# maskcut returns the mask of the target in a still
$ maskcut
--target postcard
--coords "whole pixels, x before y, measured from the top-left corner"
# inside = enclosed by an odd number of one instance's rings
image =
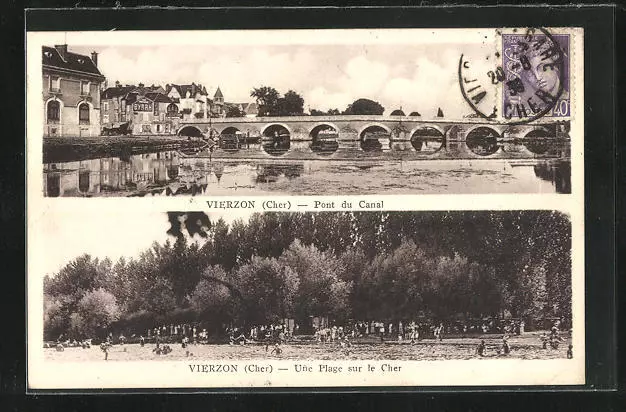
[[[241,390],[296,388],[315,390],[339,388],[576,385],[585,384],[583,29],[574,28],[519,28],[27,32],[28,298],[28,387],[33,390],[186,388]]]

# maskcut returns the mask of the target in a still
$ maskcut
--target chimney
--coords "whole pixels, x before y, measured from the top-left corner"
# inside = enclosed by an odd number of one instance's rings
[[[91,55],[91,59],[96,67],[98,67],[98,53],[94,51],[92,51]]]
[[[67,51],[67,44],[63,44],[65,45],[56,45],[54,46],[57,51],[60,55],[63,60],[66,61]]]

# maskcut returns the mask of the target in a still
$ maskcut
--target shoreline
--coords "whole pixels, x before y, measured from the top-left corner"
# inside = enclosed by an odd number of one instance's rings
[[[134,155],[160,151],[197,148],[203,147],[206,143],[199,139],[190,139],[185,137],[162,135],[153,135],[143,136],[118,136],[112,137],[106,136],[84,137],[44,137],[43,142],[43,163],[51,163],[75,161],[79,159],[85,160],[103,157],[116,157],[127,158]]]

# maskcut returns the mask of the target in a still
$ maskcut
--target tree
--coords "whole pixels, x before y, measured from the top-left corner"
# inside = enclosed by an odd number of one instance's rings
[[[303,115],[304,111],[304,100],[299,94],[292,90],[290,90],[283,95],[285,96],[278,99],[278,116],[286,116]]]
[[[284,252],[279,260],[281,264],[292,269],[299,277],[299,286],[295,304],[295,313],[300,322],[305,321],[311,316],[323,316],[344,317],[347,311],[349,284],[343,281],[339,275],[343,270],[341,263],[335,256],[329,253],[322,252],[313,245],[307,246],[303,245],[296,239],[289,248]]]
[[[69,314],[64,312],[63,307],[63,302],[59,299],[44,293],[44,297],[43,301],[44,305],[44,339],[51,340],[55,340],[68,329],[68,318]]]
[[[392,111],[390,115],[391,116],[406,116],[404,112],[400,109],[395,109],[397,110]]]
[[[255,98],[258,106],[258,117],[268,116],[272,116],[278,114],[278,101],[280,96],[278,92],[274,87],[263,86],[258,88],[254,88],[251,93],[250,96]]]
[[[331,116],[340,115],[341,113],[338,109],[334,108],[335,109],[330,109],[326,112],[319,110],[315,109],[311,109],[310,112],[311,116],[324,116],[329,115]]]
[[[419,112],[415,111],[412,112],[408,115],[411,117],[417,117],[422,115]]]
[[[120,311],[115,298],[112,294],[101,288],[86,293],[79,302],[77,311],[70,316],[70,329],[75,338],[91,338],[96,337],[109,327],[112,323],[119,319]]]
[[[190,297],[190,306],[197,314],[201,319],[221,323],[232,320],[236,317],[236,308],[240,307],[241,301],[241,295],[238,293],[233,293],[234,288],[233,281],[225,270],[220,266],[210,266],[205,271],[202,279],[197,285]]]
[[[350,115],[383,115],[385,108],[377,102],[369,99],[362,98],[355,101],[347,107],[343,114]]]
[[[80,299],[85,291],[90,291],[97,288],[105,286],[107,275],[111,268],[111,262],[107,259],[101,261],[93,258],[88,254],[84,254],[75,259],[62,268],[56,276],[45,283],[46,287],[44,291],[52,295],[65,295],[72,296],[76,302]]]
[[[246,115],[244,111],[240,109],[237,105],[227,105],[226,108],[226,117],[245,117]]]
[[[243,319],[248,323],[260,325],[279,320],[293,315],[294,298],[297,292],[299,283],[298,276],[291,268],[281,265],[276,259],[268,258],[253,257],[250,263],[242,266],[236,273],[237,285],[244,299]]]

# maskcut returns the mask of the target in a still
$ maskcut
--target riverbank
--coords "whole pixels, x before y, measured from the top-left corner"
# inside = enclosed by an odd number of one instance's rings
[[[202,148],[207,143],[199,139],[176,136],[153,135],[155,136],[120,136],[110,137],[106,136],[90,137],[52,137],[43,139],[43,163],[76,161],[106,157],[114,157],[127,158],[132,155],[171,150]]]

